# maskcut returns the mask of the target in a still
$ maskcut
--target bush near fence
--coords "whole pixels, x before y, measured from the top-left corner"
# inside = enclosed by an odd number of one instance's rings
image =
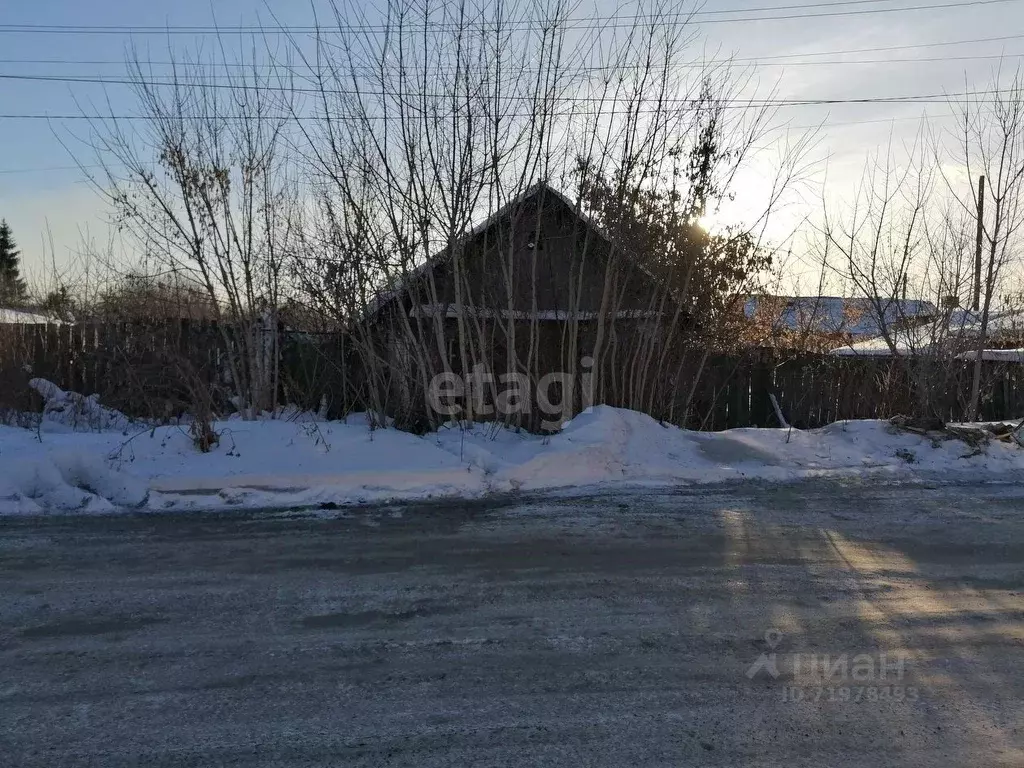
[[[886,418],[927,412],[949,422],[962,419],[969,399],[973,362],[844,357],[753,350],[745,355],[710,356],[704,365],[687,412],[678,411],[675,420],[687,428],[712,431],[741,427],[768,427],[780,425],[768,395],[774,394],[787,421],[797,428],[811,428],[846,419]],[[0,325],[0,409],[37,410],[41,403],[27,385],[31,377],[47,378],[66,390],[100,394],[104,403],[136,417],[160,420],[187,411],[194,386],[201,386],[227,411],[230,385],[223,362],[223,339],[213,322],[161,321],[63,325]],[[326,405],[327,416],[336,417],[364,406],[358,359],[342,333],[282,332],[280,342],[280,400],[316,410]],[[983,362],[981,419],[1000,420],[1024,417],[1024,364],[989,361]],[[693,372],[683,373],[674,386],[682,403],[693,385]]]

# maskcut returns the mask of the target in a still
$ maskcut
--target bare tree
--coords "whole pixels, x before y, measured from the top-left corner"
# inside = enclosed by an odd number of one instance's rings
[[[337,2],[313,41],[292,40],[299,67],[276,60],[265,70],[254,53],[233,62],[222,39],[218,61],[180,60],[165,79],[133,56],[129,67],[142,121],[98,120],[91,142],[106,172],[92,177],[134,250],[133,273],[162,296],[167,285],[199,287],[216,322],[234,402],[247,417],[274,406],[280,387],[277,311],[286,292],[307,310],[330,316],[326,325],[345,335],[338,365],[345,384],[342,408],[358,405],[414,428],[436,426],[443,418],[427,401],[437,377],[469,377],[460,416],[469,420],[490,417],[498,384],[513,382],[540,391],[555,371],[571,414],[587,403],[572,383],[584,373],[594,379],[598,399],[685,422],[707,356],[721,340],[735,302],[768,264],[772,248],[764,236],[768,218],[802,168],[807,136],[780,145],[775,182],[762,213],[743,225],[713,235],[700,228],[703,217],[733,196],[737,177],[769,130],[770,109],[748,100],[753,84],[727,63],[694,64],[687,51],[694,35],[674,4],[651,0],[629,24],[578,24],[571,0],[477,5],[461,0],[392,0],[371,17],[357,4]],[[517,409],[503,421],[536,427],[536,420]],[[546,243],[559,251],[557,276]]]
[[[983,352],[988,341],[993,308],[1004,277],[1013,264],[1020,261],[1020,231],[1024,221],[1024,209],[1021,202],[1024,195],[1024,82],[1018,70],[1008,85],[1001,88],[998,75],[990,91],[967,98],[953,105],[959,119],[953,160],[966,176],[966,180],[945,175],[948,190],[968,217],[973,216],[977,222],[979,191],[976,181],[980,176],[986,177],[984,215],[980,224],[982,261],[980,314],[977,319],[977,331],[970,401],[966,418],[971,421],[978,419],[981,394]]]
[[[918,409],[925,415],[976,420],[982,392],[983,351],[989,341],[990,321],[1005,280],[1019,258],[1018,239],[1022,221],[1020,199],[1024,177],[1024,106],[1019,76],[1009,87],[967,97],[952,104],[960,119],[956,134],[919,138],[900,160],[891,146],[867,167],[861,187],[845,214],[837,216],[825,208],[818,257],[856,294],[869,302],[873,320],[894,364],[917,394]],[[973,351],[970,393],[965,402],[952,404],[947,393],[960,390],[959,376],[968,347]],[[986,177],[985,217],[978,228],[978,176]],[[968,312],[976,279],[981,290],[980,310]],[[975,231],[981,234],[977,246],[983,249],[980,275],[975,275]],[[927,307],[919,301],[903,302],[909,297],[930,302]]]
[[[903,299],[910,295],[909,284],[912,276],[926,252],[929,207],[933,190],[933,180],[927,164],[920,162],[921,147],[920,136],[901,165],[891,145],[880,155],[868,161],[858,190],[845,211],[837,214],[824,205],[818,254],[822,264],[836,273],[854,294],[867,300],[872,319],[893,356],[909,345],[912,351],[916,341],[896,332],[916,319],[906,315]],[[915,290],[921,288],[914,273]]]
[[[419,413],[431,380],[484,365],[537,387],[553,368],[573,381],[589,358],[602,400],[666,415],[672,412],[682,349],[697,350],[697,325],[706,341],[726,316],[727,296],[741,292],[766,251],[764,223],[801,167],[807,139],[799,138],[781,154],[777,182],[761,216],[725,236],[699,236],[698,220],[732,194],[735,177],[768,129],[770,110],[742,102],[750,84],[727,67],[710,64],[696,74],[686,55],[692,32],[674,7],[653,2],[627,27],[583,28],[568,21],[575,6],[565,3],[477,6],[455,0],[426,6],[400,0],[388,4],[383,22],[369,23],[354,7],[334,7],[336,28],[359,22],[363,35],[336,34],[325,24],[312,55],[297,44],[316,92],[316,118],[301,122],[317,208],[297,264],[297,279],[319,305],[329,308],[350,331],[360,354],[372,410]],[[555,284],[546,273],[544,238],[557,242],[569,278]],[[559,206],[572,208],[578,222],[545,234],[547,214]],[[487,416],[478,398],[467,393],[464,417]],[[501,225],[482,230],[477,225],[500,212]],[[630,242],[631,234],[643,231],[645,240]]]
[[[279,302],[283,268],[290,255],[298,203],[284,146],[292,111],[286,86],[254,66],[239,70],[230,65],[222,48],[223,68],[199,58],[175,62],[170,78],[159,77],[136,55],[128,63],[142,121],[125,121],[114,117],[94,123],[91,143],[105,172],[91,176],[94,186],[112,204],[115,224],[131,245],[138,261],[144,259],[160,274],[200,288],[218,325],[226,371],[236,408],[248,418],[275,405],[277,393],[277,340],[275,310]]]

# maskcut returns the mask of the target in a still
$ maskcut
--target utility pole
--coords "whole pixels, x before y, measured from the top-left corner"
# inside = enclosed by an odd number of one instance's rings
[[[974,288],[972,307],[973,311],[979,311],[981,302],[982,266],[983,229],[984,217],[984,202],[985,176],[981,175],[979,179],[977,206],[977,219]]]

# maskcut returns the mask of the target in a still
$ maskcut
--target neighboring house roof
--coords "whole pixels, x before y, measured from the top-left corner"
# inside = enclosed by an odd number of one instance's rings
[[[1024,312],[1015,311],[990,312],[987,327],[987,333],[991,334],[1008,333],[1024,333]],[[950,331],[962,330],[968,333],[979,333],[981,326],[981,316],[979,312],[973,310],[961,309],[953,312],[950,318]]]
[[[0,324],[62,324],[60,320],[49,316],[18,309],[8,308],[0,308]]]
[[[542,321],[591,320],[599,318],[599,312],[582,310],[574,312],[566,310],[537,310],[537,311],[494,309],[483,307],[463,307],[464,315],[490,319],[494,318],[522,320],[536,319]],[[442,304],[412,306],[409,313],[411,317],[431,317],[438,315],[448,318],[457,318],[460,314],[454,306]],[[622,309],[609,314],[617,319],[647,319],[662,316],[660,312],[653,310]]]
[[[747,298],[744,304],[744,315],[750,319],[764,318],[765,313],[779,314],[771,319],[773,326],[781,330],[826,333],[844,333],[856,337],[872,337],[880,334],[883,326],[890,327],[909,318],[930,317],[936,315],[936,308],[930,301],[916,300],[874,299],[864,297],[849,298],[821,296],[793,297],[783,296],[753,296]]]
[[[982,359],[988,361],[1011,362],[1024,363],[1024,349],[987,349],[982,351]],[[973,360],[977,358],[977,351],[969,351],[958,356],[958,359]]]
[[[909,355],[929,350],[935,345],[935,336],[934,329],[930,326],[915,326],[893,329],[888,333],[898,355]],[[887,357],[892,355],[892,349],[884,337],[880,335],[875,337],[854,343],[832,350],[830,354],[840,356]]]
[[[926,353],[943,346],[963,349],[965,345],[980,334],[981,324],[979,314],[970,310],[954,310],[946,322],[929,323],[917,326],[892,328],[889,333],[897,354],[901,355]],[[888,357],[892,355],[892,349],[882,335],[834,349],[830,354],[844,356]],[[987,327],[987,336],[1024,333],[1024,313],[1006,311],[991,314]],[[988,355],[1002,350],[984,350],[983,359],[1011,359]],[[965,352],[972,359],[977,355]]]

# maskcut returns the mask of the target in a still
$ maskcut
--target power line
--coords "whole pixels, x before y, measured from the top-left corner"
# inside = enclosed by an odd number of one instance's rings
[[[910,121],[923,122],[958,117],[952,113],[937,115],[922,115],[906,117],[898,117],[848,121],[841,121],[799,125],[780,124],[772,130],[801,130],[824,129],[874,124],[885,124]],[[0,169],[0,175],[72,171],[91,169],[101,169],[109,166],[101,164],[74,165]],[[9,116],[0,115],[0,118]],[[134,119],[141,116],[133,116]]]
[[[929,48],[988,43],[1024,39],[1024,34],[1010,35],[982,38],[889,46],[851,49],[836,49],[824,51],[810,51],[798,53],[778,54],[744,57],[729,57],[728,61],[747,62],[822,56],[834,56],[852,54],[910,50]],[[50,64],[103,65],[107,64],[121,66],[125,65],[125,60],[114,61],[110,60],[14,59],[0,59],[0,63],[15,64],[21,63],[32,64]],[[140,63],[173,66],[188,65],[187,61],[144,61]],[[217,66],[224,66],[250,69],[253,64],[239,63],[217,64]],[[285,66],[279,64],[256,66]]]
[[[694,16],[726,15],[740,13],[757,13],[773,11],[802,10],[818,8],[829,8],[841,6],[872,5],[888,2],[894,2],[894,0],[838,0],[834,2],[816,2],[797,4],[726,9],[701,10],[693,12]],[[639,18],[657,18],[658,14],[641,14]],[[879,9],[884,12],[888,10],[903,10],[899,8],[894,9]],[[687,15],[683,13],[677,15]]]
[[[923,115],[907,117],[899,117],[864,120],[826,122],[824,123],[797,125],[781,124],[777,126],[772,130],[808,130],[820,128],[824,129],[864,125],[911,121],[926,121],[958,117],[954,113],[937,115]],[[100,164],[86,164],[82,165],[55,166],[0,169],[0,175],[71,171],[104,168],[108,166]]]
[[[547,23],[536,21],[469,22],[457,26],[444,22],[421,21],[402,26],[406,30],[495,28],[513,31],[543,31],[559,25],[566,30],[632,28],[644,20],[663,22],[673,18],[688,20],[697,25],[788,20],[803,20],[987,6],[1016,3],[1021,0],[962,0],[887,8],[834,11],[812,14],[805,13],[721,18],[697,18],[703,15],[754,12],[787,9],[809,9],[854,4],[853,0],[842,3],[810,3],[801,5],[779,6],[682,13],[599,16],[573,19],[554,19]],[[0,33],[108,35],[222,35],[228,33],[258,33],[262,35],[338,33],[354,34],[381,33],[395,30],[395,25],[350,25],[295,26],[281,25],[270,27],[251,25],[211,26],[207,25],[186,26],[61,25],[2,24]]]
[[[349,96],[377,96],[370,89],[360,90],[307,88],[264,85],[187,81],[183,82],[125,78],[98,78],[0,74],[0,80],[12,80],[137,86],[144,87],[177,87],[187,89],[218,89],[250,91],[278,91]],[[875,103],[947,103],[953,97],[989,96],[1003,91],[976,90],[936,94],[916,94],[896,96],[845,98],[791,99],[749,99],[735,98],[727,101],[717,100],[717,105],[729,108],[751,108]],[[436,94],[394,91],[383,94],[386,98],[445,98],[450,94]],[[612,103],[614,99],[596,96],[572,96],[565,99],[566,103]],[[663,103],[682,104],[699,104],[702,100],[691,98],[669,98],[658,99]],[[518,101],[535,102],[536,98],[530,95],[509,95],[500,97],[506,101]]]
[[[756,58],[742,59],[724,59],[719,62],[694,61],[678,63],[677,68],[738,67],[776,67],[899,64],[906,64],[963,61],[1009,60],[1024,57],[1024,53],[1006,53],[959,56],[859,59],[827,59],[808,61],[785,61],[766,63]],[[125,61],[0,60],[0,64],[95,65],[125,66]],[[317,70],[299,66],[290,66],[282,64],[255,65],[258,70],[274,73],[281,72],[297,76],[316,75]],[[588,67],[571,67],[565,71],[591,73],[635,69],[640,66],[607,65]],[[193,71],[202,65],[180,62],[142,61],[144,67],[156,66],[179,67]],[[209,65],[209,71],[224,68],[252,70],[254,65],[216,63]],[[355,71],[378,72],[379,67],[368,64],[355,66]],[[108,77],[97,73],[97,75],[50,75],[54,77],[80,77],[95,79]],[[204,78],[225,79],[226,75],[219,75],[213,72],[204,72]],[[451,73],[455,70],[441,67],[431,71]],[[524,73],[537,73],[536,69],[525,68],[517,71]],[[321,72],[331,73],[330,69],[325,68]],[[344,72],[350,71],[346,65]]]
[[[29,168],[0,169],[0,174],[18,174],[33,173],[52,172],[101,168],[107,166],[92,164],[90,165],[76,165]]]
[[[894,51],[901,51],[1010,41],[1024,39],[1024,34],[1000,36],[904,45],[831,50],[743,57],[727,57],[724,62],[747,62],[754,63],[787,59]],[[125,66],[126,60],[0,59],[0,64],[60,65],[74,65]],[[894,59],[855,61],[848,63],[878,63],[923,61],[968,60],[990,58],[1003,58],[1003,55],[981,55],[976,56]],[[214,68],[264,69],[284,69],[290,72],[293,68],[280,63],[264,64],[254,64],[227,62],[216,62]],[[141,64],[149,66],[193,66],[187,60],[177,61],[161,61],[143,60]],[[844,63],[848,60],[792,62],[801,65]],[[615,65],[575,68],[596,71],[611,69]],[[687,64],[693,66],[705,66],[702,61]],[[1023,54],[1007,54],[1012,58]]]
[[[868,53],[950,46],[985,43],[999,42],[1024,38],[1024,34],[1013,35],[952,41],[943,41],[939,42],[853,49],[846,49],[816,52],[807,52],[757,57],[748,57],[752,60],[757,59],[762,60],[814,56],[842,55],[857,53]]]
[[[732,62],[757,62],[773,60],[823,56],[835,56],[852,54],[910,50],[1008,41],[1024,39],[1024,34],[1016,34],[1003,36],[891,46],[833,50],[743,57],[730,57],[725,60]],[[55,59],[0,59],[0,64],[22,64],[45,65],[59,64],[78,65],[102,65],[125,66],[126,60],[77,60]],[[250,69],[254,66],[265,68],[289,67],[282,64],[267,64],[223,63],[217,62],[217,67]],[[174,66],[189,66],[189,61],[157,61],[145,60],[139,63],[147,65]],[[606,69],[609,67],[593,67],[590,69]],[[946,56],[935,60],[946,60]],[[916,61],[933,59],[912,59]],[[817,62],[806,62],[812,64]]]
[[[765,100],[721,105],[726,109],[753,109],[769,107],[785,107],[880,104],[904,103],[909,104],[949,104],[952,97],[962,94],[864,98],[858,99],[784,100]],[[121,120],[126,121],[146,121],[154,119],[148,115],[130,114],[59,114],[24,113],[0,113],[0,120],[89,121]],[[383,121],[405,119],[401,114],[388,115],[331,115],[328,119],[318,115],[290,115],[287,120],[352,122]],[[611,117],[625,115],[639,115],[656,114],[659,110],[647,109],[635,110],[614,109],[589,111],[570,109],[553,116],[570,117]],[[535,113],[505,113],[504,118],[525,118],[534,117]],[[963,104],[980,104],[987,103],[983,98],[956,102]],[[992,93],[976,92],[981,97]]]
[[[956,113],[946,113],[938,115],[918,115],[914,116],[882,118],[866,120],[840,121],[814,124],[796,125],[780,124],[776,129],[799,130],[827,129],[838,127],[846,127],[873,124],[883,124],[912,121],[921,122],[959,117]]]

